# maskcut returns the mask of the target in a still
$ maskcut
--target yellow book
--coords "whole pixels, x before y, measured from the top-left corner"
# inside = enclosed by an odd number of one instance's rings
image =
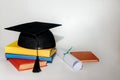
[[[5,53],[16,54],[28,55],[33,56],[37,56],[37,50],[33,49],[29,49],[21,47],[18,45],[18,41],[16,41],[10,44],[5,47]],[[47,49],[42,49],[38,50],[38,56],[49,57],[53,55],[56,51],[56,48],[51,48]]]

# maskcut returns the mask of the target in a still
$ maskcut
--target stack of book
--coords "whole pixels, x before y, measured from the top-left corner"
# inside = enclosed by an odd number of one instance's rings
[[[33,68],[35,59],[36,59],[37,54],[36,53],[37,50],[33,49],[29,49],[21,47],[18,45],[18,41],[14,41],[14,42],[10,44],[5,47],[5,57],[6,57],[9,62],[10,60],[11,65],[12,63],[14,67],[15,65],[15,68],[19,71],[21,71],[31,69]],[[38,50],[38,54],[40,62],[40,67],[44,67],[47,66],[47,63],[52,63],[54,57],[56,52],[56,48],[50,48],[48,49],[42,49]]]

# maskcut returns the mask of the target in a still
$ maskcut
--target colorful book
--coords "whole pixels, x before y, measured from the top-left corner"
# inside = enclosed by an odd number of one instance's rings
[[[21,59],[34,60],[36,59],[36,56],[31,56],[18,54],[6,53],[5,56],[7,59],[12,58]],[[44,60],[48,62],[48,63],[52,63],[53,59],[55,55],[56,54],[52,55],[51,57],[40,57],[39,55],[39,60]]]
[[[5,52],[8,53],[20,54],[24,55],[37,56],[36,51],[35,49],[29,49],[21,47],[18,45],[18,41],[16,41],[10,44],[5,47]],[[56,52],[56,48],[51,48],[47,49],[42,49],[38,50],[38,56],[49,57],[51,56]]]
[[[8,60],[18,71],[22,71],[32,69],[34,65],[34,60],[30,60],[16,59],[8,59]],[[40,66],[41,68],[47,66],[47,61],[40,61]]]
[[[78,59],[83,62],[99,62],[99,61],[98,57],[94,55],[91,51],[77,51],[79,52],[75,51],[77,52],[71,52],[72,55]]]

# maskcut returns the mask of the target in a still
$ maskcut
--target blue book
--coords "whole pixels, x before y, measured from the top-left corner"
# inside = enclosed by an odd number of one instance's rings
[[[9,53],[11,54],[7,53],[6,52],[6,56],[5,54],[6,58],[11,58],[24,59],[32,60],[36,60],[36,56],[30,56],[18,54],[13,54]],[[40,55],[39,60],[44,60],[48,62],[48,63],[52,63],[53,59],[55,55],[55,53],[53,56],[49,57],[41,57]]]

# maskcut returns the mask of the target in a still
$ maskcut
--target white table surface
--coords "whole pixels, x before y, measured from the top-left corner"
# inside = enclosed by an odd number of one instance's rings
[[[4,57],[4,51],[2,51],[0,55],[0,80],[120,80],[120,64],[119,64],[116,62],[110,63],[104,62],[108,59],[106,58],[107,59],[102,59],[101,57],[100,62],[84,63],[83,64],[83,69],[77,72],[73,72],[60,58],[56,55],[53,61],[54,62],[50,64],[49,63],[47,67],[43,68],[42,67],[42,72],[38,73],[33,73],[32,70],[30,70],[19,72],[14,68],[14,66],[7,61]],[[112,62],[112,58],[111,60],[108,60]],[[113,58],[114,60],[114,57]]]

